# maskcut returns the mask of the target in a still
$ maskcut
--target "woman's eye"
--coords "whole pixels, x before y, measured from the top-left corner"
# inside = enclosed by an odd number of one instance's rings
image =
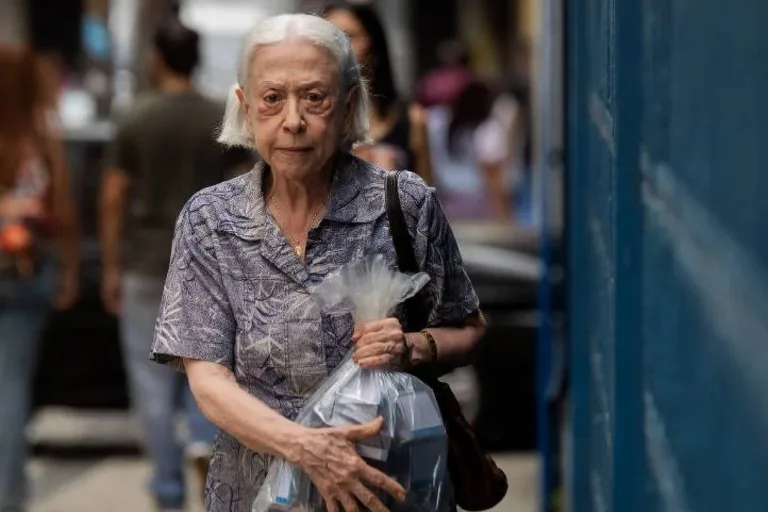
[[[317,93],[308,93],[306,99],[311,103],[319,103],[323,101],[323,97],[321,94]]]

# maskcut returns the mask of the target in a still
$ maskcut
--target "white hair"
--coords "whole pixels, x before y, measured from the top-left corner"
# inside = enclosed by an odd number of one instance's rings
[[[343,150],[349,150],[355,143],[367,140],[370,103],[369,95],[358,64],[355,59],[348,37],[334,25],[321,17],[307,14],[285,14],[269,18],[255,26],[246,37],[238,73],[237,81],[230,90],[220,134],[217,140],[224,145],[254,148],[254,140],[236,93],[247,88],[250,68],[256,51],[260,46],[270,45],[290,40],[307,40],[329,51],[337,62],[342,84],[342,98],[345,92],[350,101],[349,110],[346,114],[341,145]]]

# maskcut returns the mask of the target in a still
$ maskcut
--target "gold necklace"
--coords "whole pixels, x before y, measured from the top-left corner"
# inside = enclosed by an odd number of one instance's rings
[[[300,237],[292,237],[286,230],[281,229],[283,233],[291,244],[294,251],[299,259],[303,259],[304,253],[301,242]],[[327,197],[319,206],[318,206],[307,225],[302,229],[302,235],[306,235],[319,218],[326,205]],[[273,195],[269,201],[273,213],[278,224],[286,222],[280,211],[278,201]]]

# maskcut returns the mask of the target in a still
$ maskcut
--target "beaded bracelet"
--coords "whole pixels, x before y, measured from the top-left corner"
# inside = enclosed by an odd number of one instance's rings
[[[431,362],[436,362],[438,358],[438,353],[436,341],[430,331],[425,329],[420,332],[426,339],[429,345],[430,351]]]

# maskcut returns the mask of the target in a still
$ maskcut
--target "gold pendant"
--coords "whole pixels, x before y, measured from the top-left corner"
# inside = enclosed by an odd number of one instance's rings
[[[300,259],[302,256],[303,251],[301,245],[296,245],[294,248],[296,254]]]

